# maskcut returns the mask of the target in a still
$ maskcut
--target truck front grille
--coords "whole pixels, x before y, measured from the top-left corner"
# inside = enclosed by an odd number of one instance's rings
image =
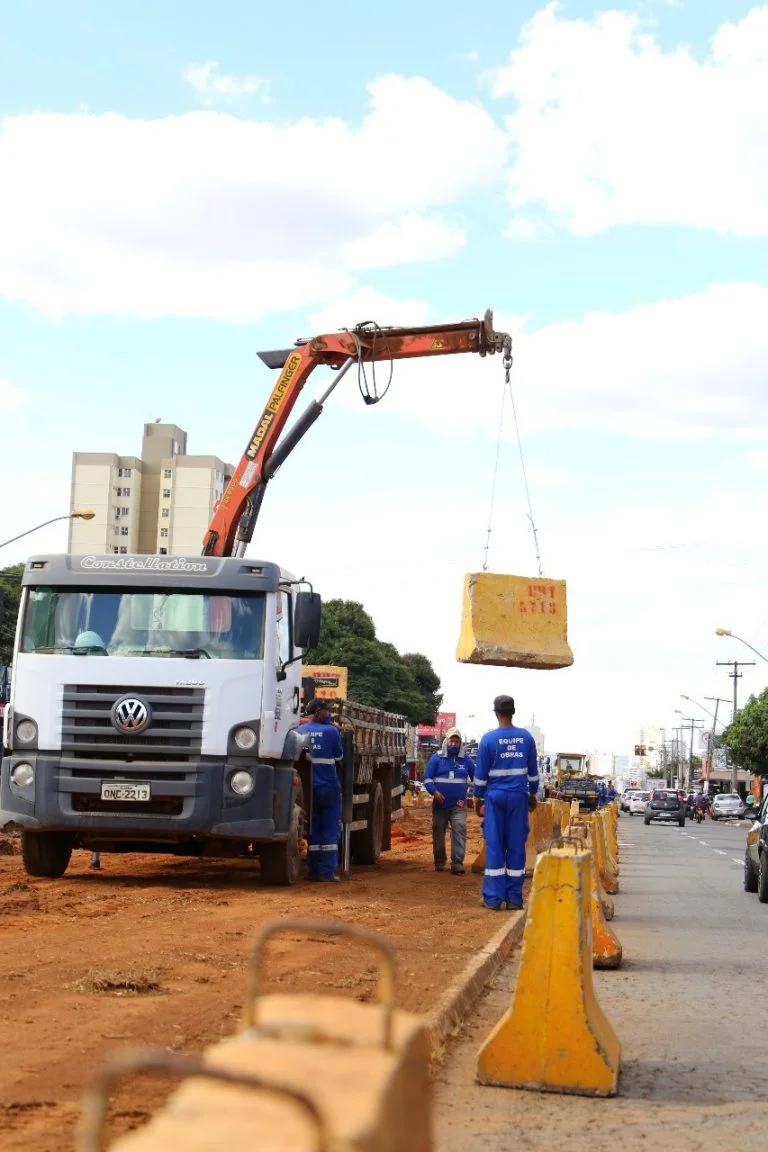
[[[201,688],[175,687],[136,687],[92,685],[64,685],[63,697],[62,755],[81,759],[120,760],[148,762],[168,761],[185,762],[198,759],[201,753],[205,690]],[[137,736],[121,734],[112,724],[112,708],[121,697],[134,694],[147,702],[151,712],[150,725]]]

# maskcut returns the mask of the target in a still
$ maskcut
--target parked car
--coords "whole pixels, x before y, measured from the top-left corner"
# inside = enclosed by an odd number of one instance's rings
[[[645,808],[644,815],[644,824],[648,825],[655,820],[667,822],[675,822],[681,827],[685,826],[686,812],[686,796],[678,791],[666,789],[655,789],[651,794],[650,799]]]
[[[745,852],[743,885],[746,892],[752,893],[757,892],[759,902],[768,903],[768,796],[766,796],[757,812],[755,821],[747,834],[747,842]]]
[[[625,789],[619,798],[619,807],[620,811],[628,811],[629,800],[636,790],[634,789]]]
[[[710,812],[711,817],[713,821],[723,818],[740,818],[746,813],[746,806],[744,802],[737,793],[725,793],[716,795],[713,800]]]
[[[629,800],[629,805],[628,809],[631,817],[636,814],[645,815],[646,806],[650,799],[651,795],[650,791],[635,790]]]

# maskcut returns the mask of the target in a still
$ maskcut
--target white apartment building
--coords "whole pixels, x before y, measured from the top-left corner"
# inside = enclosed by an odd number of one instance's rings
[[[176,425],[157,423],[145,424],[141,457],[125,457],[110,453],[74,453],[72,464],[71,507],[89,507],[95,514],[93,520],[70,520],[68,550],[73,553],[133,553],[183,555],[198,555],[216,502],[220,499],[234,470],[233,466],[212,455],[187,455],[187,433]]]

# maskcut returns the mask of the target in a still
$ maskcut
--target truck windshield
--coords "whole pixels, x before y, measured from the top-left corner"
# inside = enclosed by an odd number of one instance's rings
[[[195,590],[177,592],[112,587],[108,589],[45,586],[28,589],[19,650],[24,653],[94,656],[152,656],[206,659],[259,659],[263,657],[265,604],[264,593],[211,593]]]

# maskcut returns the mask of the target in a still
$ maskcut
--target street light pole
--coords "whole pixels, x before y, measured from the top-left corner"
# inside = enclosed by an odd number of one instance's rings
[[[58,516],[48,520],[29,529],[1,543],[0,548],[4,547],[51,524],[61,521],[77,518],[79,519],[90,520],[94,518],[95,514],[92,510],[88,509],[82,510],[75,510],[66,515]]]
[[[709,756],[709,766],[711,771],[714,766],[714,752],[716,733],[717,715],[719,707],[719,703],[725,703],[729,702],[725,698],[711,697],[706,696],[705,698],[715,703],[715,709],[713,718],[713,722],[710,739]],[[721,720],[721,726],[726,727]]]
[[[733,633],[731,630],[723,628],[717,628],[715,631],[716,635],[721,636],[727,636],[738,640],[766,662],[768,662],[768,658],[747,641]]]

